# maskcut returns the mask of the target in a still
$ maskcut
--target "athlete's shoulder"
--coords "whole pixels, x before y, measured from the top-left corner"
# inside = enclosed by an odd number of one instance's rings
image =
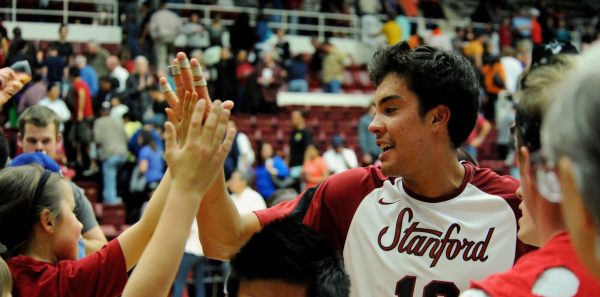
[[[512,176],[500,175],[488,168],[481,168],[469,162],[462,162],[470,176],[470,183],[486,193],[493,195],[500,196],[504,198],[511,198],[515,197],[515,192],[519,185],[519,181]]]
[[[355,168],[330,176],[319,186],[320,189],[329,193],[332,192],[353,193],[371,192],[373,189],[381,187],[385,181],[389,179],[382,172],[380,167],[370,165],[372,166]]]

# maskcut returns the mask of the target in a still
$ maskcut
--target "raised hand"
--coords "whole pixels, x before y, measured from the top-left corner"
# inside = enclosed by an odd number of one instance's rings
[[[196,92],[198,95],[199,100],[205,100],[209,103],[208,108],[205,112],[205,120],[208,115],[211,99],[208,90],[206,80],[199,62],[194,57],[189,61],[184,52],[179,52],[176,58],[172,61],[171,68],[171,73],[174,79],[176,88],[176,95],[166,99],[170,107],[167,110],[167,114],[170,121],[175,123],[181,117],[180,114],[182,111],[182,104],[178,101],[184,96],[186,91],[191,93]],[[226,109],[231,110],[234,105],[232,101],[227,100],[221,104]]]
[[[174,181],[180,186],[190,190],[205,191],[212,183],[222,169],[224,161],[231,147],[235,134],[235,129],[227,129],[230,111],[224,108],[222,103],[218,100],[212,103],[207,118],[203,121],[208,105],[207,101],[201,100],[194,104],[192,111],[188,129],[185,144],[177,144],[177,132],[174,124],[170,122],[165,123],[165,136],[166,148],[165,157]],[[189,97],[188,92],[183,98]]]

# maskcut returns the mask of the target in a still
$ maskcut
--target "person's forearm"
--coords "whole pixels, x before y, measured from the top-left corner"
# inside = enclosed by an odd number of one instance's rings
[[[228,260],[231,256],[237,252],[239,248],[247,239],[243,237],[244,232],[238,211],[228,195],[225,184],[224,174],[222,171],[219,176],[213,183],[205,195],[198,212],[197,219],[199,229],[200,239],[205,255],[210,258],[224,260]]]
[[[139,262],[138,267],[132,275],[125,288],[123,295],[125,297],[140,296],[164,296],[168,295],[169,286],[165,285],[173,282],[177,271],[177,265],[172,265],[173,261],[178,264],[181,260],[186,241],[194,216],[199,205],[199,201],[198,197],[193,197],[196,193],[181,190],[175,185],[174,185],[164,209],[161,219],[156,228],[155,234],[152,237]],[[191,202],[194,198],[197,201]]]

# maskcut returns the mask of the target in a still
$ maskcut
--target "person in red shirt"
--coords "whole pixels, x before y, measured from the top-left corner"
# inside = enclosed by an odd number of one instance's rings
[[[72,126],[69,133],[69,138],[76,151],[76,159],[79,166],[90,169],[95,168],[96,173],[98,167],[95,162],[96,161],[90,159],[89,148],[93,140],[92,133],[93,117],[94,115],[90,89],[86,82],[81,79],[80,74],[80,69],[74,65],[69,68],[69,75],[73,88],[73,96],[75,103],[75,119],[76,121]]]
[[[140,220],[100,250],[77,261],[77,246],[82,226],[73,213],[75,205],[72,187],[57,174],[33,165],[8,168],[0,173],[0,226],[12,226],[0,229],[0,254],[7,259],[14,283],[13,296],[120,296],[127,281],[127,271],[133,268],[144,252],[145,258],[140,264],[140,269],[133,274],[131,287],[122,296],[136,296],[143,292],[142,297],[150,293],[165,296],[172,282],[163,279],[173,280],[187,235],[185,225],[190,225],[204,194],[216,177],[231,146],[236,131],[231,130],[226,133],[230,110],[217,101],[212,104],[204,127],[202,123],[207,105],[204,101],[198,103],[197,95],[192,95],[185,109],[188,113],[176,127],[172,122],[166,125],[167,151],[165,156],[170,169],[155,192]],[[159,294],[156,286],[148,286],[147,283],[157,283],[160,279],[162,285]],[[164,218],[157,229],[158,220],[165,206]],[[152,247],[144,251],[152,237]],[[193,170],[205,166],[206,170]],[[166,253],[171,257],[160,257]]]
[[[515,130],[516,149],[518,153],[518,165],[521,177],[521,186],[517,191],[518,197],[522,199],[521,207],[523,215],[519,222],[519,238],[524,242],[541,248],[522,257],[511,270],[504,273],[496,274],[480,281],[474,281],[471,285],[472,289],[464,292],[462,296],[600,296],[600,284],[584,267],[582,263],[577,257],[561,213],[561,195],[555,174],[550,178],[543,168],[545,166],[540,143],[540,129],[544,111],[550,105],[554,91],[548,90],[549,86],[554,88],[565,79],[575,63],[573,57],[564,55],[553,57],[553,62],[533,69],[522,78],[522,87],[516,95],[518,102]],[[561,101],[566,98],[556,98]]]
[[[538,18],[540,13],[538,9],[533,9],[530,11],[531,25],[531,39],[534,45],[539,45],[543,43],[542,32],[542,28],[539,22],[538,23]]]

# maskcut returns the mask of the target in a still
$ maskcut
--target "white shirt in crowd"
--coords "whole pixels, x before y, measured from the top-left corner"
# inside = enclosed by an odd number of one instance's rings
[[[67,121],[71,118],[71,113],[63,100],[57,98],[57,99],[53,101],[47,97],[43,99],[37,104],[48,107],[56,113],[61,124],[60,123],[59,131],[63,132],[64,128],[64,127],[63,123]]]
[[[329,171],[333,173],[337,173],[342,172],[349,169],[358,167],[358,161],[355,153],[352,149],[346,148],[341,148],[341,152],[338,152],[334,149],[329,149],[322,155],[328,167]]]
[[[231,198],[240,214],[249,213],[257,210],[266,209],[266,204],[264,199],[258,192],[248,187],[238,196],[236,193],[231,194]]]

